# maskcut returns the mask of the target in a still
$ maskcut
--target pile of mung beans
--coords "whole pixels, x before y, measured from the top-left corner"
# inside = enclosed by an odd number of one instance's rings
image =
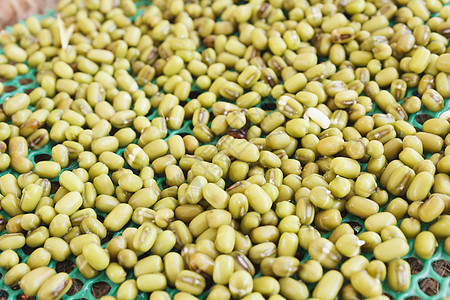
[[[0,112],[0,171],[7,171],[0,178],[0,267],[7,270],[1,281],[39,299],[61,299],[73,285],[69,274],[48,267],[51,260],[63,262],[73,255],[78,270],[87,281],[103,273],[119,287],[116,293],[100,299],[135,299],[140,292],[148,293],[150,300],[171,299],[167,289],[176,289],[175,300],[197,299],[207,291],[206,299],[390,299],[382,293],[384,281],[394,293],[406,292],[411,286],[410,264],[402,258],[411,250],[407,240],[414,239],[415,255],[425,260],[432,258],[440,239],[446,253],[450,255],[450,117],[448,101],[450,94],[450,7],[447,0],[248,0],[154,0],[140,15],[134,0],[60,0],[56,16],[40,19],[32,17],[0,33],[0,77],[8,81],[33,71],[39,88],[4,99]],[[418,128],[408,123],[410,116],[424,109],[435,114]],[[33,163],[28,154],[51,145],[51,159]],[[342,219],[348,213],[360,219],[365,229],[360,233]],[[20,262],[16,250],[25,246],[33,249],[27,260]],[[115,236],[103,243],[109,233]],[[311,258],[301,263],[303,255]],[[382,113],[373,114],[376,106]]]

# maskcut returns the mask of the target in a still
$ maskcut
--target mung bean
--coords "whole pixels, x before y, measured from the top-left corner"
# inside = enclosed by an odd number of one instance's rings
[[[8,233],[1,236],[2,257],[23,246],[41,247],[29,256],[30,270],[20,265],[8,281],[22,286],[21,278],[48,265],[50,258],[64,261],[71,252],[75,255],[77,268],[86,279],[94,278],[103,269],[112,282],[120,283],[117,299],[135,298],[139,291],[152,292],[151,299],[168,299],[167,285],[180,289],[175,299],[194,299],[203,292],[211,278],[216,284],[207,299],[306,299],[310,294],[304,283],[317,283],[312,290],[313,298],[334,299],[341,289],[341,297],[383,298],[381,284],[386,272],[380,264],[389,263],[388,283],[392,290],[404,292],[410,287],[409,269],[398,259],[410,250],[405,238],[416,238],[415,250],[419,257],[429,259],[434,253],[436,241],[449,235],[449,130],[446,112],[423,123],[421,133],[408,122],[423,107],[435,114],[443,109],[448,96],[449,53],[446,53],[449,10],[438,1],[398,1],[398,4],[351,0],[342,8],[337,3],[314,3],[307,5],[280,1],[230,5],[226,0],[199,4],[176,0],[161,6],[156,3],[137,16],[138,7],[131,1],[88,1],[82,9],[69,0],[61,2],[57,9],[62,20],[32,18],[0,34],[6,55],[0,56],[0,76],[8,80],[29,72],[27,65],[36,69],[36,83],[41,87],[6,98],[0,111],[0,171],[10,167],[20,174],[16,180],[12,173],[0,177],[1,207],[11,217],[0,219],[0,229],[6,228]],[[23,291],[42,298],[60,298],[71,287],[67,273],[54,274]],[[341,222],[346,212],[365,220],[365,232]],[[50,159],[42,159],[28,150],[42,149],[51,140],[56,143]],[[127,228],[107,244],[106,251],[99,245],[108,233],[120,232],[131,220],[140,227]],[[296,257],[300,245],[314,259],[301,264]],[[374,252],[376,260],[369,264],[360,252]],[[59,187],[52,198],[50,180],[58,177]],[[125,280],[127,270],[134,267],[135,279]],[[60,32],[61,24],[73,31],[68,37]],[[369,116],[374,101],[382,112]],[[417,87],[418,95],[408,97],[407,89]],[[252,279],[258,266],[264,276]],[[71,163],[77,159],[79,169],[71,171]],[[351,257],[338,269],[342,256]],[[150,251],[151,255],[138,261],[138,256]],[[297,272],[302,282],[288,277]],[[8,267],[19,262],[15,259],[4,263]],[[432,223],[421,233],[421,223]],[[165,174],[164,189],[157,185]],[[107,214],[104,220],[92,208]],[[333,231],[327,240],[320,235]],[[235,104],[219,100],[218,97],[237,102]],[[0,83],[0,94],[8,90]],[[351,281],[343,287],[344,278]]]

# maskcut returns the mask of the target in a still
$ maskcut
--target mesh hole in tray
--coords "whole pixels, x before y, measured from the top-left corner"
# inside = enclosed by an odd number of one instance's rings
[[[64,260],[64,261],[56,263],[55,269],[57,273],[63,272],[68,273],[72,272],[75,267],[75,263],[69,260]]]
[[[355,234],[356,234],[360,233],[363,228],[363,226],[357,222],[355,221],[348,221],[347,223],[352,227],[355,232]]]
[[[200,91],[192,90],[189,95],[189,99],[196,99],[202,92]]]
[[[83,282],[81,280],[77,279],[72,279],[72,285],[68,292],[67,291],[67,295],[71,296],[75,294],[81,290],[83,286]]]
[[[113,126],[110,131],[109,135],[112,136],[116,134],[120,129]]]
[[[296,253],[295,256],[298,260],[303,261],[303,260],[305,257],[305,253],[299,246],[299,248]]]
[[[405,298],[405,300],[423,300],[423,299],[417,296],[412,296]]]
[[[17,90],[17,87],[13,86],[4,86],[4,92],[7,93],[12,92]]]
[[[423,269],[424,265],[423,262],[418,259],[414,257],[409,257],[405,259],[410,265],[411,273],[411,275],[414,275],[420,273]]]
[[[42,153],[44,154],[38,154],[34,156],[34,160],[36,163],[42,161],[47,161],[51,160],[51,156],[48,154]]]
[[[382,294],[392,300],[396,299],[395,298],[389,294],[385,293]]]
[[[56,192],[59,188],[60,186],[59,181],[51,181],[51,189],[50,194],[52,194],[56,193]]]
[[[101,240],[101,243],[102,245],[108,243],[113,237],[113,233],[109,231],[108,231],[106,236],[105,238]],[[126,228],[129,226],[127,225],[125,226],[128,226],[124,228]]]
[[[36,248],[29,247],[28,245],[25,245],[21,248],[24,253],[24,254],[29,255],[33,252]]]
[[[27,78],[23,78],[19,80],[19,83],[22,85],[28,85],[34,82],[32,81],[34,80]]]
[[[93,283],[91,287],[91,294],[92,294],[94,298],[98,299],[105,295],[107,295],[111,289],[111,287],[107,282],[101,281],[99,282]]]
[[[267,101],[265,101],[261,104],[261,108],[264,110],[268,110],[272,111],[276,109],[276,104],[274,102],[270,101],[271,102]]]
[[[424,114],[420,114],[416,116],[415,115],[415,119],[419,124],[423,125],[425,121],[429,120],[429,119],[433,118],[432,116],[426,113],[422,113]]]
[[[425,277],[427,278],[422,279],[418,282],[420,289],[426,294],[430,296],[434,296],[435,295],[439,292],[440,288],[440,286],[439,282],[434,279],[430,277]]]
[[[440,259],[433,262],[432,265],[433,270],[440,276],[443,277],[448,277],[450,274],[450,262],[446,260]]]
[[[36,88],[28,88],[30,89],[26,89],[25,88],[24,93],[29,94]]]
[[[165,189],[169,187],[169,186],[166,181],[166,180],[163,179],[166,177],[161,177],[159,178],[163,181],[161,181],[161,185],[162,189]]]
[[[183,137],[190,134],[191,133],[185,132],[181,132],[177,134],[180,135],[182,137]]]

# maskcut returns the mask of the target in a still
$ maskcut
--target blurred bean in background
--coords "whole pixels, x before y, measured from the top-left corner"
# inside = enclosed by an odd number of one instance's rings
[[[18,20],[22,20],[33,14],[39,14],[45,12],[46,9],[55,9],[58,0],[0,0],[0,29],[4,29],[6,26],[15,24]]]

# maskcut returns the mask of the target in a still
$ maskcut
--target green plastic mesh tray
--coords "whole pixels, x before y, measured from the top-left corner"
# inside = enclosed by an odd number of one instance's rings
[[[392,298],[399,299],[440,299],[450,295],[450,256],[443,251],[443,241],[439,241],[439,245],[433,257],[428,260],[420,259],[414,252],[414,240],[409,240],[410,252],[404,257],[411,265],[412,280],[410,288],[407,292],[399,294],[389,289],[386,281],[383,285],[383,292]],[[115,295],[119,285],[111,282],[103,271],[94,279],[86,280],[75,266],[75,258],[72,254],[67,261],[61,262],[51,261],[50,266],[60,272],[67,272],[73,280],[72,288],[62,299],[94,299],[106,295]],[[35,80],[35,69],[30,69],[29,73],[18,77],[13,80],[4,83],[5,91],[0,98],[0,103],[4,102],[6,98],[10,97],[17,93],[28,93],[38,86]],[[4,284],[3,279],[6,271],[0,267],[0,300],[7,299],[35,299],[35,297],[26,297],[20,289],[12,289]],[[420,111],[410,116],[409,123],[420,129],[423,117],[431,116],[438,117],[441,113],[450,109],[450,101],[446,98],[444,110],[438,113],[431,112],[424,108]],[[50,159],[51,149],[56,143],[51,142],[43,148],[29,153],[28,157],[33,163]],[[349,222],[357,233],[365,231],[364,222],[359,218],[348,214],[343,218],[343,222]],[[167,138],[175,134],[192,134],[191,121],[185,121],[181,129],[174,131],[170,131]],[[34,249],[26,247],[16,250],[22,262],[26,262],[28,256]],[[258,105],[266,109],[273,109],[275,100],[268,96]],[[136,3],[139,9],[137,16],[141,14],[150,1],[143,0]],[[121,234],[123,230],[109,235],[101,242],[104,248],[108,241],[114,236]],[[39,19],[55,16],[55,11],[48,11],[46,15],[38,16]],[[71,170],[79,166],[76,161],[63,170]],[[148,299],[148,294],[140,292],[136,299]],[[147,119],[158,117],[156,110],[152,110]],[[161,188],[165,180],[164,177],[155,178]],[[178,291],[169,287],[166,291],[172,296]],[[17,177],[18,173],[12,170],[8,170],[0,174],[0,176],[11,172]],[[302,262],[311,259],[305,250]],[[191,95],[201,91],[194,84]],[[373,110],[368,114],[380,113],[375,104]],[[407,92],[408,97],[417,91],[412,89]],[[107,216],[103,212],[96,211],[101,218]],[[127,279],[134,278],[133,272],[129,272]],[[208,295],[207,291],[198,298],[204,299]],[[8,219],[6,212],[0,211],[1,215]],[[121,155],[125,149],[121,148],[116,152]],[[374,254],[364,254],[370,260]],[[308,285],[310,293],[315,285]],[[429,227],[426,224],[422,226],[422,231]],[[133,222],[129,226],[138,227]],[[56,183],[58,178],[51,181]],[[365,171],[365,164],[361,168]],[[387,204],[380,209],[384,210]],[[0,235],[6,233],[5,229]],[[323,236],[328,237],[329,233]],[[217,138],[212,143],[216,142]]]

